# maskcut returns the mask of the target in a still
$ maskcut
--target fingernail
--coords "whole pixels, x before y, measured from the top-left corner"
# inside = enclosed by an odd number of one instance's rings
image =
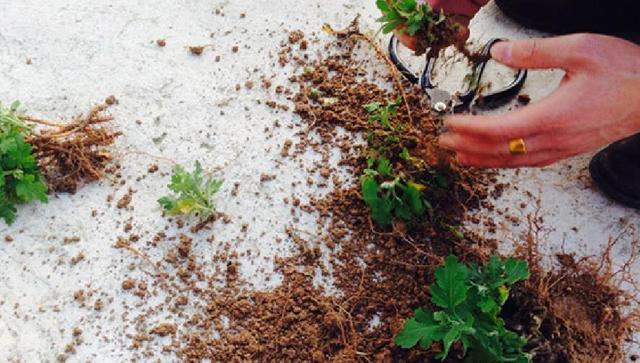
[[[497,43],[491,47],[491,55],[494,59],[504,63],[509,61],[511,57],[512,49],[512,42],[502,41]]]

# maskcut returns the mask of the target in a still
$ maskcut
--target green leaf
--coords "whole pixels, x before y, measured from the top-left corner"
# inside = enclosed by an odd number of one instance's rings
[[[373,102],[363,106],[368,113],[371,113],[378,110],[380,108],[381,104],[382,103],[377,102]],[[385,1],[383,0],[382,0],[383,2]]]
[[[404,160],[409,160],[411,156],[410,155],[408,149],[405,147],[403,147],[402,151],[399,155],[400,158]]]
[[[377,8],[383,13],[386,13],[391,11],[391,9],[387,3],[387,1],[385,0],[377,0],[376,3]]]
[[[29,174],[20,179],[16,184],[16,195],[24,202],[28,202],[38,200],[45,203],[48,201],[47,194],[47,187],[44,181],[34,175]]]
[[[510,285],[516,282],[521,281],[528,279],[530,275],[527,262],[513,258],[507,258],[504,262],[504,269],[506,278],[505,282]]]
[[[391,176],[392,174],[392,170],[390,161],[386,158],[381,156],[378,160],[378,164],[377,171],[380,175],[385,176]]]
[[[0,217],[10,224],[16,220],[17,205],[37,200],[43,202],[47,202],[47,186],[38,168],[31,146],[25,140],[29,129],[16,114],[19,104],[16,100],[8,110],[0,104]]]
[[[16,209],[15,205],[12,204],[6,201],[4,203],[0,201],[0,218],[3,218],[8,225],[10,225],[14,223],[15,222],[17,209]]]
[[[478,302],[478,306],[481,310],[484,313],[493,315],[499,307],[497,303],[492,299],[488,297],[484,297]]]
[[[468,283],[468,270],[463,264],[459,263],[455,256],[448,256],[444,266],[435,270],[436,284],[431,288],[432,302],[437,306],[448,309],[453,309],[460,304],[466,299],[469,288]]]
[[[435,270],[435,283],[431,285],[432,302],[443,309],[435,312],[421,311],[419,320],[417,309],[415,318],[408,320],[403,331],[399,334],[401,346],[406,347],[414,346],[425,335],[426,348],[435,341],[441,341],[443,349],[435,358],[446,359],[453,344],[461,341],[465,355],[465,363],[489,363],[506,362],[529,363],[532,357],[522,351],[528,341],[523,337],[506,329],[504,322],[499,316],[501,306],[508,296],[508,288],[504,285],[508,275],[507,270],[513,272],[512,276],[523,277],[522,261],[514,260],[508,263],[497,256],[492,256],[484,266],[472,265],[468,267],[458,262],[456,256],[448,256],[444,265]],[[420,329],[426,329],[424,335]],[[500,285],[496,288],[490,287]]]
[[[426,208],[421,197],[421,192],[415,183],[409,182],[406,190],[404,196],[406,204],[410,206],[413,214],[417,216],[422,216],[426,212]]]
[[[185,170],[182,166],[178,165],[174,168],[170,183],[167,187],[176,194],[175,195],[162,197],[158,199],[158,203],[170,214],[183,214],[187,215],[198,216],[201,220],[205,220],[215,212],[215,207],[213,199],[220,189],[224,181],[211,178],[205,180],[202,167],[199,161],[195,161],[194,171],[190,173]]]
[[[443,334],[442,329],[438,323],[434,321],[432,312],[426,311],[421,308],[415,309],[415,317],[405,321],[403,329],[400,333],[397,334],[394,340],[395,344],[405,349],[413,347],[419,342],[422,348],[429,348],[433,342],[443,338]]]
[[[380,190],[380,187],[373,177],[364,177],[361,184],[361,188],[363,199],[371,211],[372,220],[379,226],[388,226],[392,224],[392,216],[391,212],[392,208],[392,202],[387,198],[381,198],[378,194]]]

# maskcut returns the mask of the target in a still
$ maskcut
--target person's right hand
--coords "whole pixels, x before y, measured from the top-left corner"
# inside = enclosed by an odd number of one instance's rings
[[[459,23],[464,26],[463,30],[460,35],[461,39],[467,39],[469,35],[467,27],[471,19],[479,10],[483,6],[489,1],[487,0],[426,0],[434,9],[442,9],[447,15],[451,17]],[[407,47],[413,50],[416,48],[416,38],[396,29],[395,33],[400,42]],[[419,0],[419,2],[424,2],[424,0]]]

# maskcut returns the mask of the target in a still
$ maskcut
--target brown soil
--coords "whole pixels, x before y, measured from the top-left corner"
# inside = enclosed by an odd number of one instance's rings
[[[555,255],[559,266],[551,272],[542,269],[542,256],[538,250],[539,240],[537,236],[540,228],[534,219],[530,218],[531,230],[525,242],[516,248],[516,254],[530,263],[532,276],[526,281],[513,289],[509,300],[505,306],[503,313],[509,326],[529,337],[529,346],[535,353],[534,362],[625,362],[624,345],[639,326],[637,302],[633,295],[638,291],[627,292],[619,288],[623,283],[637,289],[629,267],[637,260],[637,252],[632,253],[625,265],[615,271],[611,261],[611,252],[616,240],[611,240],[600,258],[588,258],[576,259],[574,255],[561,254]],[[631,245],[632,251],[637,251],[637,241]]]
[[[41,124],[44,128],[31,134],[26,141],[32,145],[34,154],[37,160],[41,171],[45,177],[50,191],[74,193],[80,185],[99,180],[109,174],[114,174],[117,170],[112,164],[113,158],[109,149],[122,132],[111,130],[107,124],[114,120],[112,116],[105,114],[108,104],[102,104],[91,109],[88,114],[78,116],[68,123],[58,123],[25,116],[20,117],[26,121]]]

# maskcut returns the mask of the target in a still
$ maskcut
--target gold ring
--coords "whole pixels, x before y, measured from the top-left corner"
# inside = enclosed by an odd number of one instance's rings
[[[509,151],[511,155],[519,155],[526,154],[527,150],[525,142],[523,138],[516,138],[518,139],[513,139],[509,141],[508,146]]]

